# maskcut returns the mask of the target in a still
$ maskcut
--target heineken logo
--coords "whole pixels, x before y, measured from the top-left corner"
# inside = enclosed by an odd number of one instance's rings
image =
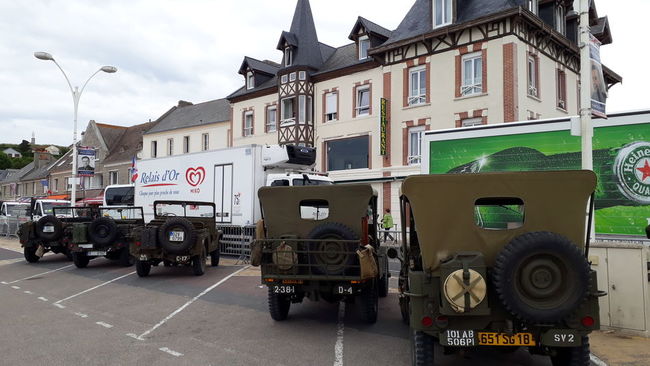
[[[650,142],[637,142],[624,146],[620,151],[616,159],[615,169],[619,182],[618,181],[619,188],[624,195],[631,200],[644,204],[650,204]]]

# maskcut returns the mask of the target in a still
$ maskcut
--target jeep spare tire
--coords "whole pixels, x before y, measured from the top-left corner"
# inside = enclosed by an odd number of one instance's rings
[[[92,221],[88,228],[88,235],[91,242],[99,246],[108,246],[113,244],[117,238],[119,232],[118,227],[113,218],[109,217],[101,217]]]
[[[358,236],[352,229],[345,225],[338,223],[323,223],[312,230],[308,235],[308,239],[316,239],[320,241],[309,242],[310,257],[310,262],[312,266],[312,271],[317,274],[330,275],[340,275],[356,269],[349,267],[358,261],[356,251],[359,247],[359,243],[349,243],[341,242],[341,240],[359,240]],[[356,268],[357,273],[360,270]]]
[[[166,220],[164,224],[160,228],[158,232],[158,239],[161,246],[167,253],[174,254],[183,254],[188,252],[192,247],[196,241],[196,233],[192,224],[189,220],[181,217],[173,217]]]
[[[557,323],[569,316],[585,301],[590,290],[590,265],[581,250],[567,238],[558,234],[549,232],[531,232],[514,238],[500,253],[496,259],[493,278],[496,290],[500,300],[510,313],[525,321],[540,323]]]
[[[63,233],[63,226],[61,220],[54,216],[49,215],[40,218],[36,224],[36,233],[38,237],[42,240],[47,242],[51,242],[56,241],[60,239]]]

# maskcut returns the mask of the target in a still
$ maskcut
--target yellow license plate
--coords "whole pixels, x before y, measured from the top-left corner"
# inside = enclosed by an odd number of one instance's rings
[[[536,346],[536,341],[531,333],[518,333],[511,335],[506,334],[502,333],[497,333],[479,332],[478,337],[479,345],[484,346]]]

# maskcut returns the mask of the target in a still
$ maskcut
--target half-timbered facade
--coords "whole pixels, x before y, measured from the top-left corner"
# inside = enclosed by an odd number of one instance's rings
[[[395,207],[402,177],[420,172],[420,135],[421,131],[573,115],[579,114],[579,50],[577,45],[578,17],[569,0],[416,0],[398,27],[391,31],[361,17],[352,26],[349,38],[353,43],[336,48],[323,44],[318,41],[308,0],[298,0],[290,32],[282,32],[277,48],[282,54],[282,62],[261,61],[246,57],[239,71],[245,81],[245,86],[228,97],[234,109],[232,145],[256,143],[298,144],[317,147],[319,157],[317,169],[329,172],[334,179],[341,182],[367,181],[383,192],[383,208]],[[612,42],[607,18],[599,18],[592,0],[590,12],[592,33],[605,45]],[[622,80],[619,76],[605,67],[605,77],[609,87]],[[382,115],[387,123],[383,129],[380,122]]]

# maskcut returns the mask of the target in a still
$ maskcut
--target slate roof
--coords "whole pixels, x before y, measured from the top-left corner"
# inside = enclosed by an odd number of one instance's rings
[[[221,122],[229,121],[231,112],[229,103],[227,99],[220,99],[197,104],[175,108],[171,112],[164,116],[149,130],[144,133],[144,135],[175,130],[179,129],[199,126]]]
[[[369,33],[373,33],[377,35],[381,36],[385,38],[389,38],[393,32],[363,17],[359,16],[355,25],[352,30],[351,34],[349,35],[349,39],[353,39],[357,32],[359,26],[363,26],[365,30]]]
[[[284,41],[294,46],[292,65],[298,65],[307,66],[318,69],[323,65],[324,59],[319,42],[311,9],[309,0],[298,0],[289,32],[283,32],[277,47],[280,50],[284,50]]]
[[[251,69],[265,73],[274,76],[281,67],[282,66],[278,64],[269,60],[261,61],[251,57],[246,56],[239,71],[240,74],[245,75],[247,67]]]
[[[16,170],[8,169],[6,170],[0,170],[0,182],[2,182],[10,173],[15,171]]]
[[[9,173],[5,179],[3,183],[8,183],[19,182],[20,180],[34,169],[35,163],[32,161],[24,167],[18,170],[15,170]]]
[[[336,49],[332,56],[328,59],[321,69],[313,75],[317,75],[341,69],[354,65],[367,63],[372,61],[372,59],[359,60],[356,43],[352,43]]]
[[[102,138],[107,146],[109,152],[111,151],[122,135],[127,128],[128,127],[97,123],[95,122],[100,134],[99,138]]]
[[[134,156],[136,156],[137,152],[142,149],[142,137],[145,132],[154,126],[158,122],[149,122],[129,127],[125,130],[122,136],[114,147],[113,151],[104,159],[103,164],[113,164],[117,163],[130,162]]]

